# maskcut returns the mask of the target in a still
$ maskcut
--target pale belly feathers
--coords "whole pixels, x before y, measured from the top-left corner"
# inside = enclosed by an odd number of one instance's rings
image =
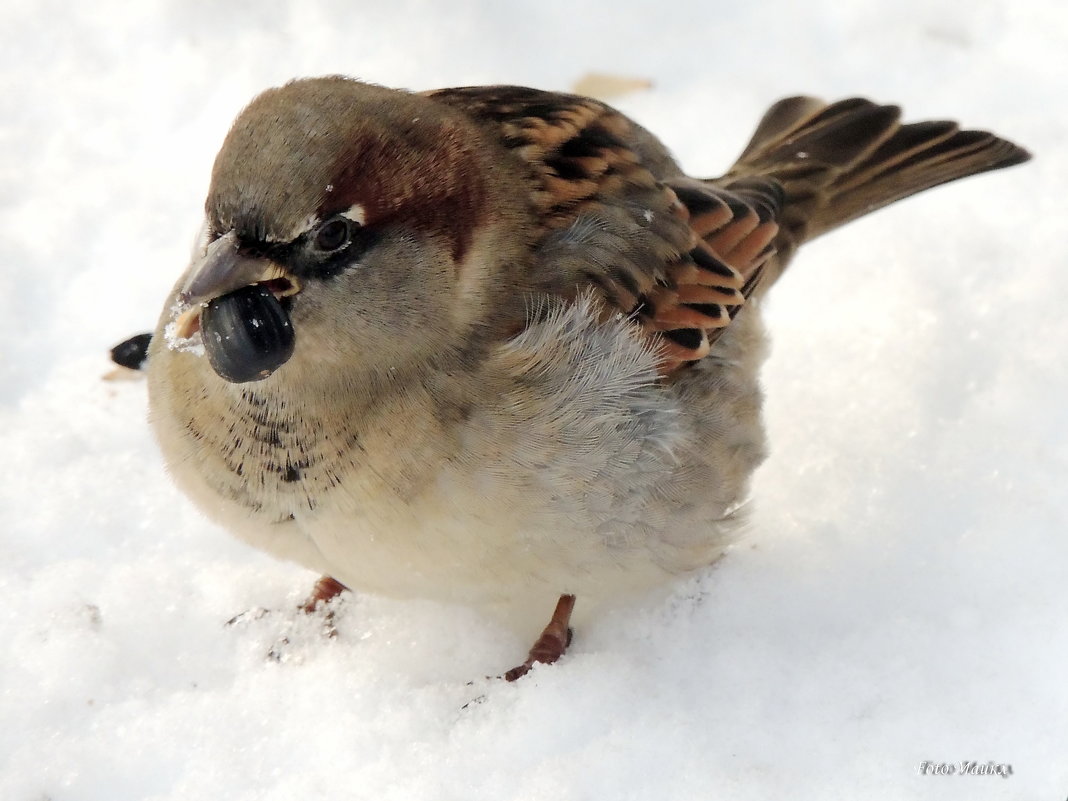
[[[650,587],[714,561],[733,539],[750,474],[764,455],[756,371],[763,351],[757,310],[747,310],[706,360],[667,386],[657,382],[654,356],[623,319],[599,323],[585,303],[557,308],[493,355],[483,379],[499,389],[487,403],[460,408],[426,392],[404,392],[388,399],[384,408],[355,420],[298,398],[272,394],[270,378],[259,385],[225,385],[217,392],[203,391],[204,368],[194,355],[154,346],[150,376],[154,425],[175,480],[210,516],[251,544],[329,575],[353,589],[394,596],[508,607],[534,605],[542,616],[559,593],[573,593],[594,602]],[[207,425],[222,416],[227,426]]]

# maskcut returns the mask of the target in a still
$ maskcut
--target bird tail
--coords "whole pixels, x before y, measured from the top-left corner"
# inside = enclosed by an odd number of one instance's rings
[[[797,246],[856,218],[924,190],[956,179],[1025,162],[1031,157],[1027,151],[986,131],[963,130],[952,121],[927,121],[901,125],[899,107],[854,98],[828,104],[810,97],[792,97],[779,101],[767,111],[746,148],[724,180],[744,184],[770,179],[781,187],[780,231],[773,243],[777,252],[762,282],[765,289],[779,276]]]

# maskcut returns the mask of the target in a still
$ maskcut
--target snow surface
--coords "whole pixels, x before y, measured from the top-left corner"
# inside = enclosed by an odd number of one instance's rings
[[[1068,252],[1064,177],[1068,172],[1068,6],[1054,0],[677,2],[655,12],[645,3],[348,2],[259,0],[250,3],[5,0],[0,9],[0,167],[0,512],[0,798],[16,801],[147,799],[1063,799],[1068,792],[1068,551],[1065,268]],[[911,118],[951,117],[1013,137],[1038,155],[1030,165],[929,192],[807,246],[768,306],[775,346],[764,376],[773,453],[755,481],[756,514],[747,540],[708,573],[680,583],[668,598],[638,599],[581,630],[568,657],[513,686],[480,678],[514,664],[529,644],[470,610],[357,596],[341,606],[336,640],[291,612],[316,577],[251,551],[202,519],[169,483],[145,422],[145,383],[102,382],[109,346],[153,325],[165,294],[185,265],[215,152],[234,115],[257,91],[298,75],[342,73],[409,88],[508,82],[564,89],[589,70],[653,79],[656,88],[616,103],[664,138],[691,172],[714,175],[730,164],[766,105],[784,94],[863,95],[904,103]],[[919,775],[921,761],[1010,763],[1011,777]],[[231,615],[260,606],[273,612],[224,627]]]

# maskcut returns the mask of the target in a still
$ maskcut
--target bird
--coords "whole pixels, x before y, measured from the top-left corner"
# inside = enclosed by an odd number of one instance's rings
[[[469,605],[500,613],[534,641],[524,661],[502,675],[510,681],[563,656],[572,639],[573,609],[596,610],[703,569],[722,556],[744,525],[751,476],[767,455],[759,371],[767,349],[760,305],[800,245],[869,212],[936,185],[1027,161],[1028,151],[997,136],[944,120],[902,123],[900,108],[856,97],[829,103],[803,95],[772,104],[734,165],[717,179],[690,178],[652,132],[597,99],[515,86],[485,86],[409,92],[338,76],[299,79],[262,92],[238,115],[214,160],[202,231],[190,263],[167,298],[148,349],[149,416],[170,474],[180,489],[211,519],[254,546],[323,575],[303,608],[310,610],[346,590]]]

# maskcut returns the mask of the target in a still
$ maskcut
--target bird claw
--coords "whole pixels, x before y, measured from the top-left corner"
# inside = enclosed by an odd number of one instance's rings
[[[261,619],[267,615],[271,614],[271,610],[263,607],[254,607],[238,614],[226,621],[224,626],[229,627],[239,625],[245,625]]]
[[[324,575],[316,584],[308,598],[296,608],[300,615],[317,616],[321,617],[320,635],[331,640],[337,637],[338,631],[336,627],[337,611],[335,607],[324,608],[348,588],[330,577]],[[289,637],[284,634],[275,641],[267,653],[265,658],[279,663],[289,660],[292,642]],[[224,626],[248,625],[271,614],[273,610],[257,607],[238,614],[227,621]],[[295,621],[289,619],[285,624],[285,630],[292,630]]]

